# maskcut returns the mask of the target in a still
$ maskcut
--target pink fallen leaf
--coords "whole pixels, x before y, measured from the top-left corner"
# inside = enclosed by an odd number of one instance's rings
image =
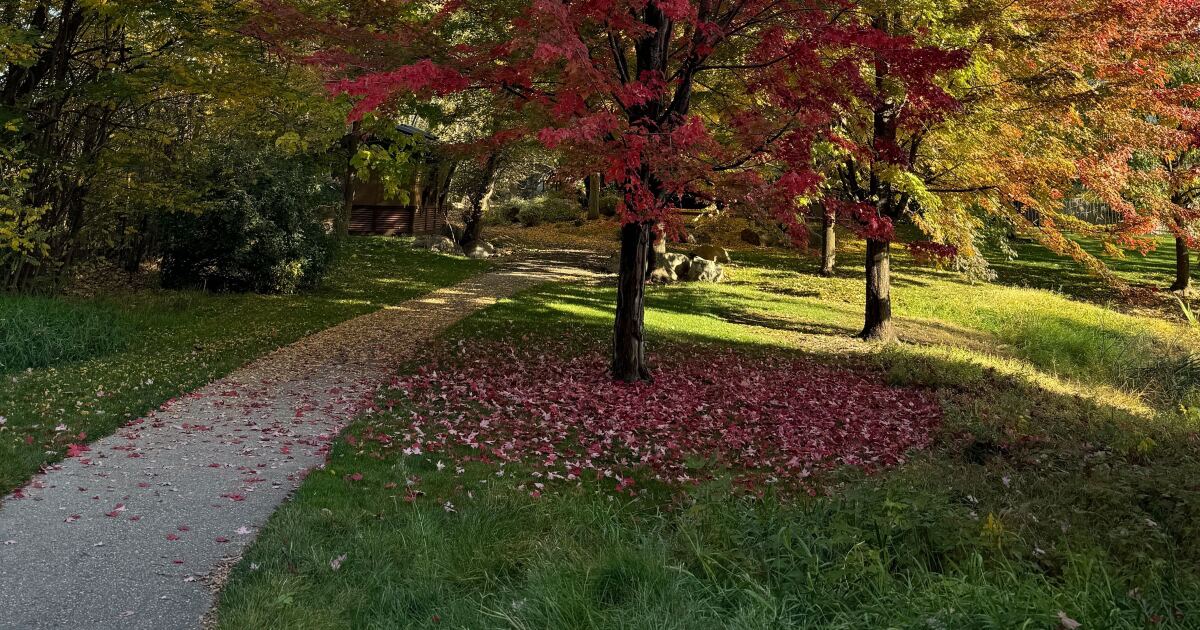
[[[338,571],[343,562],[346,560],[347,556],[345,553],[339,556],[330,560],[330,566],[333,571]]]

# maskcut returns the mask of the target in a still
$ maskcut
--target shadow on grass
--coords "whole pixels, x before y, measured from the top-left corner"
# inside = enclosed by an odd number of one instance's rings
[[[504,624],[520,627],[649,627],[668,617],[683,627],[1059,627],[1058,610],[1090,627],[1132,628],[1193,622],[1200,558],[1200,465],[1192,426],[1115,389],[1114,373],[1102,369],[1087,386],[1063,377],[1139,349],[1136,330],[1045,312],[1060,303],[1021,305],[1028,311],[994,325],[1001,335],[961,325],[962,310],[945,309],[945,318],[900,318],[901,335],[916,342],[881,348],[850,340],[862,307],[816,290],[778,291],[773,282],[792,279],[808,263],[789,261],[796,270],[746,270],[769,282],[653,288],[646,299],[650,350],[670,344],[735,347],[744,352],[803,353],[817,360],[879,371],[893,384],[934,388],[942,401],[945,421],[935,444],[900,467],[870,478],[844,470],[820,480],[821,496],[785,502],[736,496],[720,483],[688,490],[686,500],[617,496],[585,479],[571,492],[531,499],[527,487],[512,487],[491,468],[467,468],[463,476],[452,475],[435,454],[404,458],[376,453],[374,442],[336,443],[328,469],[311,476],[295,499],[276,515],[238,569],[221,605],[223,627],[253,627],[280,622],[296,627],[422,625],[435,618],[457,628]],[[612,287],[553,285],[521,293],[452,327],[446,344],[482,337],[536,344],[540,336],[569,334],[579,352],[607,352],[615,297]],[[394,434],[406,425],[406,409],[366,416],[352,432],[374,423],[374,434]],[[427,498],[403,499],[405,480],[419,479]],[[1001,342],[1028,338],[1030,347],[1005,349]],[[364,473],[363,483],[347,481],[350,471]],[[348,558],[335,575],[329,560]]]
[[[1055,320],[1029,320],[1015,326],[1002,337],[936,319],[897,318],[901,337],[919,348],[944,348],[956,352],[961,360],[987,366],[1057,394],[1080,396],[1144,418],[1154,414],[1138,396],[1153,385],[1155,361],[1161,350],[1157,340],[1081,323],[1066,317]],[[655,343],[667,342],[700,345],[730,345],[751,352],[774,351],[797,352],[832,361],[873,358],[878,348],[851,338],[857,331],[857,311],[853,305],[765,296],[751,301],[719,289],[671,288],[652,292],[647,298],[647,331],[651,352]],[[524,294],[459,325],[470,329],[455,333],[488,337],[535,335],[547,330],[571,330],[592,342],[595,348],[606,348],[611,330],[612,289],[559,285]],[[1009,339],[1029,339],[1020,347],[1009,346]]]
[[[1057,255],[1039,244],[1027,241],[1015,241],[1010,244],[1019,256],[1011,260],[994,250],[984,253],[998,277],[997,282],[1012,286],[1036,288],[1060,292],[1073,297],[1103,304],[1118,300],[1121,296],[1109,285],[1070,258]],[[1174,280],[1174,242],[1170,237],[1160,236],[1156,239],[1158,247],[1145,255],[1131,251],[1122,258],[1109,257],[1097,243],[1088,239],[1076,239],[1082,248],[1105,263],[1116,275],[1133,285],[1163,289]]]

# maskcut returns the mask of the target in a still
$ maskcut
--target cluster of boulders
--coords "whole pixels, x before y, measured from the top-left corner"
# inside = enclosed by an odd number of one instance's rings
[[[661,253],[657,254],[658,264],[649,274],[647,280],[653,283],[693,282],[723,282],[726,278],[723,264],[729,263],[731,259],[725,249],[711,245],[702,245],[694,250],[690,255],[678,253]],[[618,273],[620,264],[620,254],[614,254],[606,263],[605,270],[610,273]]]
[[[485,259],[508,254],[508,250],[498,248],[490,242],[482,241],[476,244],[468,251],[463,251],[453,239],[445,236],[421,236],[414,239],[413,248],[427,250],[447,254],[461,255],[475,259]]]

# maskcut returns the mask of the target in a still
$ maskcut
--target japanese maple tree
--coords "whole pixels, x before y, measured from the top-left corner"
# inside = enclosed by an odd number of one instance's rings
[[[867,309],[862,337],[889,340],[894,334],[889,323],[888,250],[897,220],[911,221],[930,241],[909,244],[918,258],[952,258],[962,267],[978,271],[976,241],[986,215],[997,216],[1031,234],[1053,251],[1071,256],[1116,283],[1103,264],[1066,235],[1095,238],[1115,253],[1124,248],[1146,249],[1152,242],[1144,236],[1160,224],[1177,225],[1192,212],[1179,203],[1188,168],[1144,169],[1132,158],[1143,153],[1177,161],[1187,156],[1185,126],[1191,117],[1179,106],[1186,92],[1169,87],[1170,68],[1196,32],[1196,3],[1189,0],[1019,0],[1015,2],[924,2],[920,0],[865,0],[845,18],[869,21],[890,38],[912,38],[926,46],[919,54],[880,54],[881,62],[863,65],[864,90],[838,128],[846,141],[825,158],[834,209],[868,241]],[[1103,201],[1122,217],[1116,225],[1096,225],[1074,216],[1072,202],[1082,197]],[[1166,116],[1172,126],[1155,121]]]
[[[853,97],[834,129],[832,157],[827,158],[831,193],[824,202],[826,225],[836,215],[842,215],[842,222],[853,226],[867,242],[865,314],[861,338],[876,341],[890,341],[895,335],[891,317],[890,278],[890,247],[896,236],[895,223],[905,217],[917,217],[934,209],[936,199],[918,162],[932,128],[959,105],[938,81],[968,61],[967,53],[930,36],[930,29],[944,19],[948,7],[931,7],[922,3],[865,1],[844,18],[870,28],[874,36],[859,45],[865,51],[854,86]]]
[[[838,18],[852,7],[841,0],[515,0],[508,2],[414,0],[388,14],[385,28],[310,15],[278,0],[263,0],[259,32],[278,41],[315,40],[319,51],[308,58],[329,70],[332,91],[359,99],[352,116],[482,89],[503,100],[521,117],[491,135],[496,144],[533,137],[561,152],[580,178],[598,170],[624,194],[618,212],[622,225],[619,281],[613,342],[612,375],[622,381],[650,379],[643,328],[645,275],[653,262],[653,244],[662,233],[678,229],[677,200],[694,195],[722,201],[727,208],[771,214],[799,240],[805,236],[794,209],[798,199],[813,193],[822,178],[814,171],[810,147],[825,134],[857,79],[864,49],[899,56],[912,49],[908,40],[882,38],[875,26]],[[366,2],[376,13],[384,5]]]
[[[1149,231],[1188,212],[1169,198],[1186,177],[1187,135],[1186,91],[1172,84],[1173,68],[1194,44],[1198,4],[1191,0],[1020,0],[972,7],[970,37],[962,45],[973,51],[970,64],[955,74],[949,84],[962,107],[929,134],[919,159],[922,177],[937,194],[935,220],[922,216],[921,227],[958,247],[960,257],[973,253],[972,227],[979,210],[1009,222],[1057,253],[1068,255],[1119,286],[1104,264],[1075,242],[1078,236],[1104,243],[1109,253],[1150,247]],[[1115,211],[1120,221],[1110,225],[1089,222],[1076,215],[1074,201],[1100,201]],[[1146,155],[1163,161],[1162,168],[1146,168]]]

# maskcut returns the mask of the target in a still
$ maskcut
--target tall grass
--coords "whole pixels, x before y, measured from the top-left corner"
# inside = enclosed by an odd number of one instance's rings
[[[9,373],[27,369],[53,366],[63,362],[83,360],[117,351],[124,347],[128,339],[131,327],[116,309],[99,304],[71,302],[59,299],[7,295],[0,297],[0,373]]]

